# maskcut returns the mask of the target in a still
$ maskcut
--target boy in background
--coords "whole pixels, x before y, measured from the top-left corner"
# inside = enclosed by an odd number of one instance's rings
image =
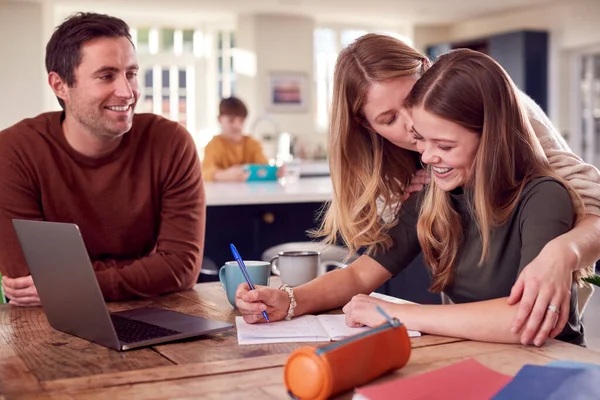
[[[218,118],[222,132],[211,140],[205,148],[204,159],[202,165],[204,179],[208,181],[219,181],[242,182],[247,180],[249,175],[243,168],[243,164],[268,164],[268,161],[263,153],[261,144],[256,140],[242,132],[243,126],[248,113],[245,105],[239,98],[231,97],[221,100],[219,107],[219,114]]]

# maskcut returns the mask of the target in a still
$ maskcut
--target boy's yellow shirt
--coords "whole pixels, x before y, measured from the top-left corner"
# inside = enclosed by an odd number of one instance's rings
[[[224,137],[221,134],[214,137],[206,146],[204,152],[204,158],[202,164],[203,176],[205,180],[210,181],[214,180],[214,173],[218,170],[223,170],[235,165],[252,164],[267,164],[268,162],[263,152],[260,142],[250,136],[244,135],[242,142],[233,142]]]

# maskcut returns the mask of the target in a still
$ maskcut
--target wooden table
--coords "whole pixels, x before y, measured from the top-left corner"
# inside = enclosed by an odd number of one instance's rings
[[[0,304],[0,399],[171,399],[175,398],[206,399],[288,399],[283,380],[283,366],[289,353],[304,343],[238,346],[235,331],[231,330],[199,338],[137,350],[118,352],[52,329],[41,308],[22,308]],[[583,348],[557,341],[551,341],[541,348],[476,342],[427,335],[412,339],[413,351],[408,366],[379,380],[385,380],[400,376],[408,376],[441,367],[471,357],[500,372],[513,375],[525,364],[544,364],[554,359],[562,359],[600,363],[600,354]],[[197,284],[193,290],[146,300],[108,304],[111,311],[154,305],[200,316],[233,323],[237,313],[228,302],[220,283]],[[350,398],[353,393],[347,393],[340,398]]]

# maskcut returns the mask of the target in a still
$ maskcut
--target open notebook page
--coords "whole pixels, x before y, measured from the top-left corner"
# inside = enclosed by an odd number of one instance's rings
[[[350,336],[369,330],[369,327],[349,327],[346,323],[344,314],[324,314],[316,316],[332,341],[338,341]],[[408,331],[409,337],[414,337],[421,336],[420,332],[414,331]]]
[[[389,302],[396,304],[418,304],[407,300],[406,300],[391,296],[383,294],[377,292],[373,292],[369,295],[372,297]]]
[[[239,345],[246,344],[279,343],[284,342],[308,342],[329,341],[331,340],[327,333],[314,315],[306,315],[287,321],[279,321],[267,323],[251,324],[245,323],[242,317],[236,317],[236,327]]]
[[[247,324],[242,317],[236,317],[236,327],[239,345],[248,344],[278,343],[287,342],[313,342],[328,341],[332,340],[337,341],[371,329],[367,327],[354,328],[346,326],[344,314],[331,315],[327,314],[317,316],[311,315],[306,315],[292,319],[291,321],[279,321],[267,323],[253,324]],[[420,336],[420,332],[409,331],[409,337]]]

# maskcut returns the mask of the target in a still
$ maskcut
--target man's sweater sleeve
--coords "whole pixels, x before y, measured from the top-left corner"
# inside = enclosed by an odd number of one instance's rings
[[[197,282],[203,253],[206,212],[205,194],[203,185],[199,158],[192,137],[182,128],[177,128],[183,131],[173,135],[173,140],[176,144],[171,151],[165,151],[165,157],[171,159],[161,196],[161,214],[156,248],[150,255],[134,260],[101,260],[93,263],[97,278],[106,300],[123,300],[138,297],[149,297],[175,291],[189,289]]]
[[[34,173],[25,161],[27,157],[14,142],[15,134],[19,135],[23,124],[18,124],[5,131],[0,132],[0,272],[7,277],[15,278],[29,275],[28,267],[12,223],[13,218],[33,220],[44,220],[41,207],[40,194],[35,183]]]

